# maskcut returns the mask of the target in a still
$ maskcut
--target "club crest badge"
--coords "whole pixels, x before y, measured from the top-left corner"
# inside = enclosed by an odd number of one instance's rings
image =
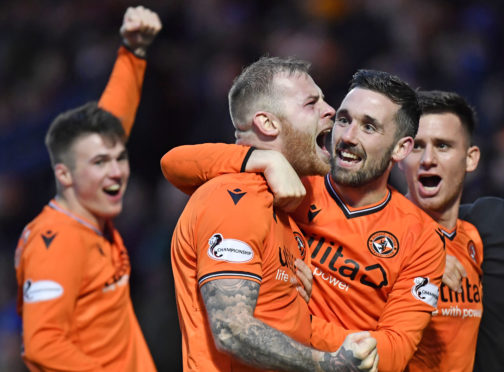
[[[367,246],[370,252],[374,255],[378,257],[385,258],[389,258],[394,257],[397,253],[399,249],[399,243],[396,237],[392,233],[385,231],[379,231],[372,234],[368,239]]]
[[[475,246],[473,240],[469,241],[467,248],[469,256],[471,257],[474,262],[477,262],[476,251]]]
[[[297,243],[301,258],[303,259],[305,258],[306,250],[305,244],[304,241],[305,241],[303,236],[299,233],[298,232],[294,232],[294,237]]]

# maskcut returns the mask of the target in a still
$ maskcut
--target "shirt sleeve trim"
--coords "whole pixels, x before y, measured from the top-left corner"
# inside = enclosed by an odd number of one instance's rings
[[[244,279],[256,281],[260,283],[261,283],[262,279],[259,275],[248,272],[236,271],[218,271],[220,272],[215,272],[207,274],[203,276],[199,279],[198,284],[201,286],[204,282],[220,277],[235,277],[233,278],[239,277]]]
[[[245,171],[248,160],[252,153],[255,149],[255,147],[251,147],[247,152],[241,166],[240,173],[246,172]]]

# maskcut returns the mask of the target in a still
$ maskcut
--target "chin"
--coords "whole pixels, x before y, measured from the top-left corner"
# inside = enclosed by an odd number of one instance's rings
[[[122,209],[122,205],[120,206],[116,206],[105,211],[106,210],[100,212],[99,214],[101,218],[108,219],[113,219],[119,215],[121,213]]]
[[[418,205],[421,209],[435,212],[441,209],[442,205],[442,203],[438,200],[434,198],[420,198],[418,201]]]

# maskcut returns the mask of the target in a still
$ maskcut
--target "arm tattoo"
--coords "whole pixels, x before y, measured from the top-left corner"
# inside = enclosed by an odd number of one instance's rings
[[[204,284],[200,289],[206,308],[212,331],[217,347],[248,364],[262,368],[291,371],[343,371],[348,372],[357,370],[356,366],[360,364],[360,360],[354,358],[352,352],[343,348],[336,353],[323,353],[303,345],[257,319],[253,315],[260,287],[257,283],[249,280],[233,279],[219,279]],[[315,355],[319,355],[316,359]]]
[[[336,357],[332,354],[325,353],[324,360],[320,363],[324,371],[325,370],[335,370],[343,372],[357,372],[361,370],[358,367],[362,361],[357,358],[355,358],[352,351],[346,349],[343,345],[336,353]]]

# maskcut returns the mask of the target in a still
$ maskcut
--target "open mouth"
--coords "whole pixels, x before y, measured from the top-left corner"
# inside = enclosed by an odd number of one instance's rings
[[[316,141],[317,145],[324,151],[327,152],[330,147],[331,135],[331,129],[327,129],[323,131],[317,136]]]
[[[336,153],[337,153],[338,158],[340,158],[343,162],[350,163],[355,163],[360,161],[361,159],[361,157],[345,149],[337,149]]]
[[[439,184],[441,181],[441,177],[434,175],[432,176],[421,176],[419,177],[419,181],[425,189],[426,188],[436,188]]]
[[[107,194],[111,196],[115,196],[119,194],[120,190],[120,186],[119,184],[115,184],[110,186],[109,186],[103,189],[103,191]]]

